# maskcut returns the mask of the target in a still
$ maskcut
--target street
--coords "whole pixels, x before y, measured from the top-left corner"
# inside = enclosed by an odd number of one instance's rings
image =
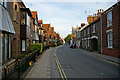
[[[54,48],[50,48],[47,52],[46,50],[45,54],[49,54],[50,59],[49,57],[50,62],[49,65],[50,63],[50,67],[49,73],[50,73],[49,77],[47,76],[40,76],[41,74],[38,75],[37,78],[118,78],[119,76],[118,67],[119,69],[118,65],[109,62],[95,57],[90,55],[83,50],[79,49],[81,48],[75,49],[73,49],[69,48],[69,45],[64,45]],[[30,72],[32,71],[28,72],[34,75],[35,75],[36,71],[39,71],[39,73],[42,73],[42,70],[33,70],[34,71]],[[41,65],[38,66],[39,69],[40,66],[44,66],[45,69],[45,66],[43,64],[46,64],[47,65],[44,60],[44,63]],[[32,77],[28,75],[27,75],[27,78],[34,78],[36,77]],[[56,61],[56,56],[58,59],[58,61]],[[40,60],[42,57],[41,55]],[[38,61],[37,64],[39,64]],[[47,60],[49,59],[44,59]],[[59,64],[56,63],[58,62]],[[42,67],[40,68],[42,69]]]

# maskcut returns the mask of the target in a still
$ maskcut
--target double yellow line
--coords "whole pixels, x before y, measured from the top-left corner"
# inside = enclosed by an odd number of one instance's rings
[[[63,70],[58,58],[56,54],[56,50],[55,48],[54,54],[56,63],[59,71],[62,79],[65,80],[67,80],[67,78],[64,71]]]

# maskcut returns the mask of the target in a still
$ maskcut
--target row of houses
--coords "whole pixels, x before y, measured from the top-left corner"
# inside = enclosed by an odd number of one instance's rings
[[[46,46],[51,46],[56,43],[60,43],[61,42],[61,38],[59,34],[54,31],[54,27],[50,27],[52,26],[49,24],[43,24],[43,21],[38,19],[38,16],[37,11],[32,11],[28,8],[25,5],[21,0],[18,1],[14,0],[13,2],[9,2],[5,1],[6,2],[0,1],[0,48],[1,54],[0,59],[2,59],[1,63],[4,64],[6,64],[11,61],[11,62],[19,56],[19,55],[29,53],[30,49],[30,45],[33,43],[42,43]]]
[[[116,57],[120,57],[120,35],[119,37],[120,33],[120,2],[118,2],[115,4],[105,11],[104,11],[101,9],[98,10],[98,14],[96,16],[94,20],[94,17],[88,16],[88,23],[81,23],[81,27],[73,28],[72,29],[72,35],[73,33],[72,41],[73,39],[73,44],[76,44],[76,46],[90,51],[97,51],[98,53],[107,55]]]

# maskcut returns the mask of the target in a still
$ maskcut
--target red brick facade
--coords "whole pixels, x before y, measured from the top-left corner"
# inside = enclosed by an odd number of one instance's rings
[[[114,5],[103,13],[102,14],[101,18],[102,16],[102,46],[103,44],[102,49],[102,53],[108,55],[116,57],[120,57],[120,1],[119,3]],[[107,23],[107,15],[111,10],[112,14],[112,26],[109,26],[108,28]],[[107,34],[110,30],[112,33],[112,48],[109,48],[108,45],[108,35]]]

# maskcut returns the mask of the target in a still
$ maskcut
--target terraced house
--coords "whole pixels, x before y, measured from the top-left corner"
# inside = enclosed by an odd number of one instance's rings
[[[33,43],[39,43],[38,30],[38,16],[37,11],[31,11],[32,14],[34,27],[33,28],[33,36],[32,34],[33,38]]]
[[[16,33],[15,30],[13,26],[12,19],[11,21],[10,15],[7,8],[7,3],[5,2],[0,2],[0,26],[1,24],[0,29],[0,52],[1,50],[0,54],[1,52],[0,57],[1,61],[0,59],[0,64],[4,64],[8,62],[8,61],[12,59],[13,55],[13,53],[12,55],[13,51],[11,47],[13,46],[13,40],[12,42],[13,38],[13,37]]]
[[[120,2],[119,2],[115,4],[101,14],[102,22],[102,53],[106,55],[118,57],[120,57]]]

